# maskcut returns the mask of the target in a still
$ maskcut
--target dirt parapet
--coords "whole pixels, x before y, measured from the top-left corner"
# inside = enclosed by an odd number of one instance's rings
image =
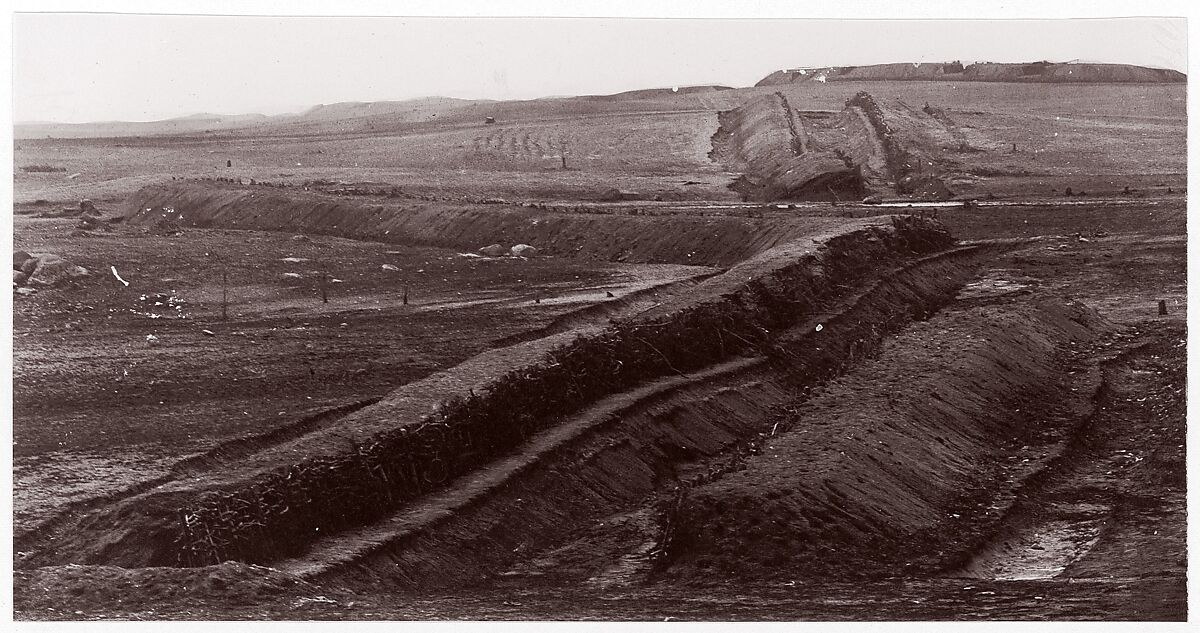
[[[379,403],[349,416],[333,429],[249,458],[236,468],[126,500],[82,518],[79,528],[50,552],[38,552],[29,561],[71,561],[127,565],[204,565],[226,560],[264,562],[294,555],[322,536],[375,521],[387,513],[508,452],[568,414],[603,397],[664,376],[696,370],[749,353],[757,355],[770,348],[773,335],[822,305],[831,295],[887,263],[945,248],[950,238],[935,226],[912,218],[897,218],[894,225],[867,220],[840,232],[819,236],[819,244],[789,244],[769,251],[699,285],[696,292],[591,336],[575,339],[472,390],[430,403],[413,398],[406,387]],[[435,381],[458,385],[451,372]]]
[[[471,504],[460,500],[456,511],[396,518],[396,532],[383,539],[373,532],[354,555],[345,544],[331,543],[296,564],[285,563],[282,568],[342,582],[392,583],[408,587],[455,587],[506,572],[545,582],[579,581],[608,575],[632,549],[635,569],[654,559],[657,503],[646,501],[662,494],[669,499],[672,481],[707,465],[711,472],[742,455],[749,439],[770,432],[779,412],[802,390],[855,365],[888,335],[942,307],[970,275],[978,252],[969,248],[926,257],[884,274],[860,293],[842,297],[825,313],[809,315],[781,335],[767,356],[744,358],[685,376],[672,376],[589,409],[563,423],[562,427],[579,427],[570,437],[534,439],[539,455],[522,455],[528,464],[495,477]],[[473,486],[488,480],[476,476]]]
[[[534,245],[542,254],[639,263],[670,263],[725,267],[800,236],[841,224],[838,218],[780,218],[768,219],[679,215],[668,218],[639,215],[560,212],[502,204],[476,205],[343,197],[312,191],[283,190],[212,182],[174,182],[145,187],[129,198],[123,212],[132,225],[153,226],[164,221],[163,209],[170,208],[169,218],[178,226],[258,229],[339,236],[410,245],[456,248],[471,252],[493,243]]]

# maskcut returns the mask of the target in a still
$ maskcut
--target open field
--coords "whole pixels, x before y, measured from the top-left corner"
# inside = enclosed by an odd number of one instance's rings
[[[23,138],[17,142],[15,246],[33,254],[54,253],[91,272],[14,298],[15,573],[17,619],[1185,619],[1186,86],[816,81],[736,90],[657,92],[525,102],[339,104],[303,116],[211,130],[125,138]],[[900,179],[932,175],[971,204],[902,208],[832,198],[805,186],[770,189],[797,164],[867,178],[871,187],[899,197]],[[739,178],[761,178],[762,190],[801,192],[744,202],[731,186]],[[81,197],[99,202],[101,228],[82,228]],[[483,255],[480,247],[532,244],[530,256]],[[20,165],[50,165],[66,172],[20,171]]]
[[[966,154],[936,148],[939,158],[966,173],[959,188],[970,195],[1044,193],[1074,185],[1076,190],[1119,191],[1124,187],[1184,186],[1185,89],[1184,85],[1040,85],[903,82],[842,82],[728,90],[703,94],[628,100],[585,98],[487,104],[443,111],[444,117],[418,123],[383,115],[314,123],[298,130],[283,123],[201,134],[110,139],[18,138],[14,165],[48,165],[67,169],[56,173],[16,173],[15,201],[119,200],[144,185],[173,177],[222,177],[293,183],[319,179],[388,183],[417,194],[456,197],[527,199],[595,199],[610,188],[634,191],[644,199],[737,199],[726,187],[737,176],[709,160],[710,138],[718,129],[717,113],[778,90],[799,111],[839,111],[856,92],[867,91],[884,103],[900,100],[918,110],[926,103],[942,109],[964,135],[989,150]],[[569,157],[564,171],[558,156],[565,141]],[[1095,175],[1113,182],[1102,187],[1088,182]],[[498,123],[485,126],[483,117],[495,115]],[[947,139],[945,145],[956,149],[959,140]]]

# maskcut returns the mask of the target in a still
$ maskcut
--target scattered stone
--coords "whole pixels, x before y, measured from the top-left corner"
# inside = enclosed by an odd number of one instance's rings
[[[89,275],[89,271],[85,268],[76,265],[56,255],[43,255],[37,259],[37,264],[33,271],[28,278],[30,283],[48,287],[56,285],[64,281]]]
[[[287,279],[298,279],[302,277],[302,275],[298,273],[290,272],[286,272],[288,273],[283,273],[283,277]]]
[[[17,287],[14,292],[18,295],[26,296],[35,294],[37,291],[36,289],[28,287]]]
[[[215,333],[209,330],[205,329],[204,329],[200,331],[203,334],[211,337],[215,336]]]
[[[393,265],[389,264],[384,264],[380,267],[384,270],[391,271],[399,271],[399,268]]]
[[[882,197],[878,195],[871,195],[863,198],[862,203],[865,204],[881,204],[883,201]]]
[[[508,251],[500,244],[496,243],[483,247],[479,249],[480,254],[489,257],[501,257]]]
[[[532,246],[525,244],[517,244],[510,249],[513,256],[522,257],[532,257],[538,255],[538,249]]]
[[[636,200],[640,198],[640,194],[635,191],[622,190],[615,188],[609,188],[601,193],[599,197],[599,201],[610,202],[614,202],[628,200]]]
[[[148,334],[145,339],[147,346],[153,347],[157,345],[159,341],[158,337],[152,334]]]
[[[291,257],[287,257],[282,259],[282,261],[290,263],[298,263],[308,261],[307,258]]]
[[[296,242],[309,242],[312,240],[308,236],[302,235],[293,235],[290,239]]]

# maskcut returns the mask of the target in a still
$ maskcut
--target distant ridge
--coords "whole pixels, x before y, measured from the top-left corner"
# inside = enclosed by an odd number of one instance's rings
[[[121,137],[146,136],[150,135],[195,133],[246,127],[260,123],[272,118],[262,114],[246,114],[228,115],[200,113],[163,120],[139,122],[110,121],[79,123],[31,122],[18,122],[14,124],[14,138],[19,139],[43,138],[48,136],[66,138]]]
[[[959,81],[1049,83],[1186,83],[1186,75],[1177,71],[1122,64],[1086,63],[1055,63],[1042,61],[1027,63],[998,63],[982,62],[965,65],[959,62],[935,63],[898,63],[861,66],[797,68],[777,71],[760,80],[755,86],[775,86],[802,82],[859,81]]]

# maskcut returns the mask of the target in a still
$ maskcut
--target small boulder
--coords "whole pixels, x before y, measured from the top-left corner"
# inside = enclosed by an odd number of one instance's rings
[[[38,258],[36,266],[28,279],[30,283],[47,287],[54,286],[68,280],[89,275],[87,269],[76,265],[56,255],[44,255]]]
[[[28,260],[32,258],[31,254],[23,250],[16,250],[13,255],[14,269],[17,270],[21,270],[23,264]]]
[[[16,288],[14,292],[18,295],[31,295],[36,294],[37,290],[33,288],[25,286]]]
[[[382,266],[381,264],[381,269],[388,271],[399,271],[399,268],[393,265],[389,264],[383,264]]]
[[[496,243],[491,245],[486,246],[479,249],[479,253],[488,257],[499,257],[504,255],[507,251],[501,244]]]
[[[532,257],[538,255],[538,249],[532,246],[525,244],[517,244],[510,249],[513,256],[522,257]]]
[[[302,235],[293,235],[290,239],[296,242],[309,242],[312,240],[308,236]]]

